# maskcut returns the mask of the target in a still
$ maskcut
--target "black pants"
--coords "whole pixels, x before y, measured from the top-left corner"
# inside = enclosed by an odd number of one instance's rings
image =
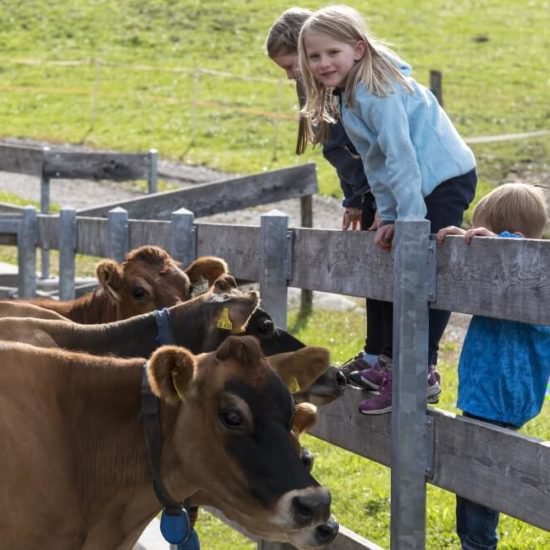
[[[475,169],[465,174],[448,180],[440,184],[425,199],[427,210],[426,218],[431,222],[430,233],[436,233],[442,228],[450,225],[461,226],[464,213],[475,196],[475,192],[477,181],[477,175]],[[393,327],[393,303],[369,299],[366,304],[367,316],[367,333],[365,347],[367,353],[392,355]],[[439,344],[450,317],[450,312],[441,310],[429,309],[429,365],[437,364]],[[374,200],[371,193],[365,195],[363,202],[362,217],[362,229],[367,229],[374,218]]]

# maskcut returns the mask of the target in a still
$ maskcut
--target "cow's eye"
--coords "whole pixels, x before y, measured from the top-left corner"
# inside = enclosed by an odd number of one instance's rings
[[[132,294],[133,298],[137,300],[141,300],[145,299],[146,295],[147,294],[145,289],[141,286],[137,286],[132,288]]]
[[[240,428],[243,424],[243,418],[239,410],[233,407],[228,407],[220,410],[220,417],[223,423],[227,428],[232,429]]]

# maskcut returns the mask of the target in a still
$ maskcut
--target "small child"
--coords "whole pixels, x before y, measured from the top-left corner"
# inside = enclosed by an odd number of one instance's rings
[[[462,139],[432,93],[411,78],[411,68],[386,46],[368,34],[364,23],[358,12],[346,6],[332,6],[314,12],[303,24],[298,43],[300,68],[306,93],[306,103],[302,112],[307,116],[309,134],[315,128],[319,141],[324,142],[332,124],[340,120],[360,156],[376,202],[379,219],[374,242],[384,250],[391,251],[395,219],[429,219],[432,233],[448,225],[460,226],[465,211],[474,197],[477,179],[474,155]],[[379,414],[391,412],[392,380],[391,361],[361,371],[358,380],[366,387],[380,390],[380,394],[361,403],[358,410],[363,414]],[[439,375],[435,370],[439,344],[451,313],[431,308],[429,315],[429,356],[427,390],[428,398],[436,398],[440,392]],[[387,318],[391,316],[393,306],[389,302]]]
[[[465,416],[516,430],[539,413],[543,404],[550,373],[550,326],[538,325],[485,317],[476,315],[472,317],[464,342],[459,361],[459,381],[457,406]],[[473,228],[467,231],[453,226],[441,229],[437,234],[438,243],[442,243],[447,235],[463,235],[466,243],[470,244],[474,236],[496,236],[512,238],[541,238],[548,220],[544,196],[541,190],[529,184],[509,183],[497,187],[483,198],[476,207],[473,214]],[[463,549],[496,549],[498,540],[497,531],[499,512],[456,495],[456,527]]]

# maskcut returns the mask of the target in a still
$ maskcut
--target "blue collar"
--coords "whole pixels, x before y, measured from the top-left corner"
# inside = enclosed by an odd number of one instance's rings
[[[161,310],[155,310],[154,313],[158,331],[156,339],[160,345],[172,344],[176,344],[170,315],[169,311],[166,307]]]

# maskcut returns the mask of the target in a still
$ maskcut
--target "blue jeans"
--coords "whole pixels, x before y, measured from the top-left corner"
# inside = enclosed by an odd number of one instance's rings
[[[499,521],[499,512],[487,507],[469,500],[456,494],[456,530],[461,542],[462,550],[496,550],[498,541],[497,529]],[[518,430],[518,427],[506,423],[489,420],[472,415],[464,411],[463,416],[479,420],[502,427]]]

